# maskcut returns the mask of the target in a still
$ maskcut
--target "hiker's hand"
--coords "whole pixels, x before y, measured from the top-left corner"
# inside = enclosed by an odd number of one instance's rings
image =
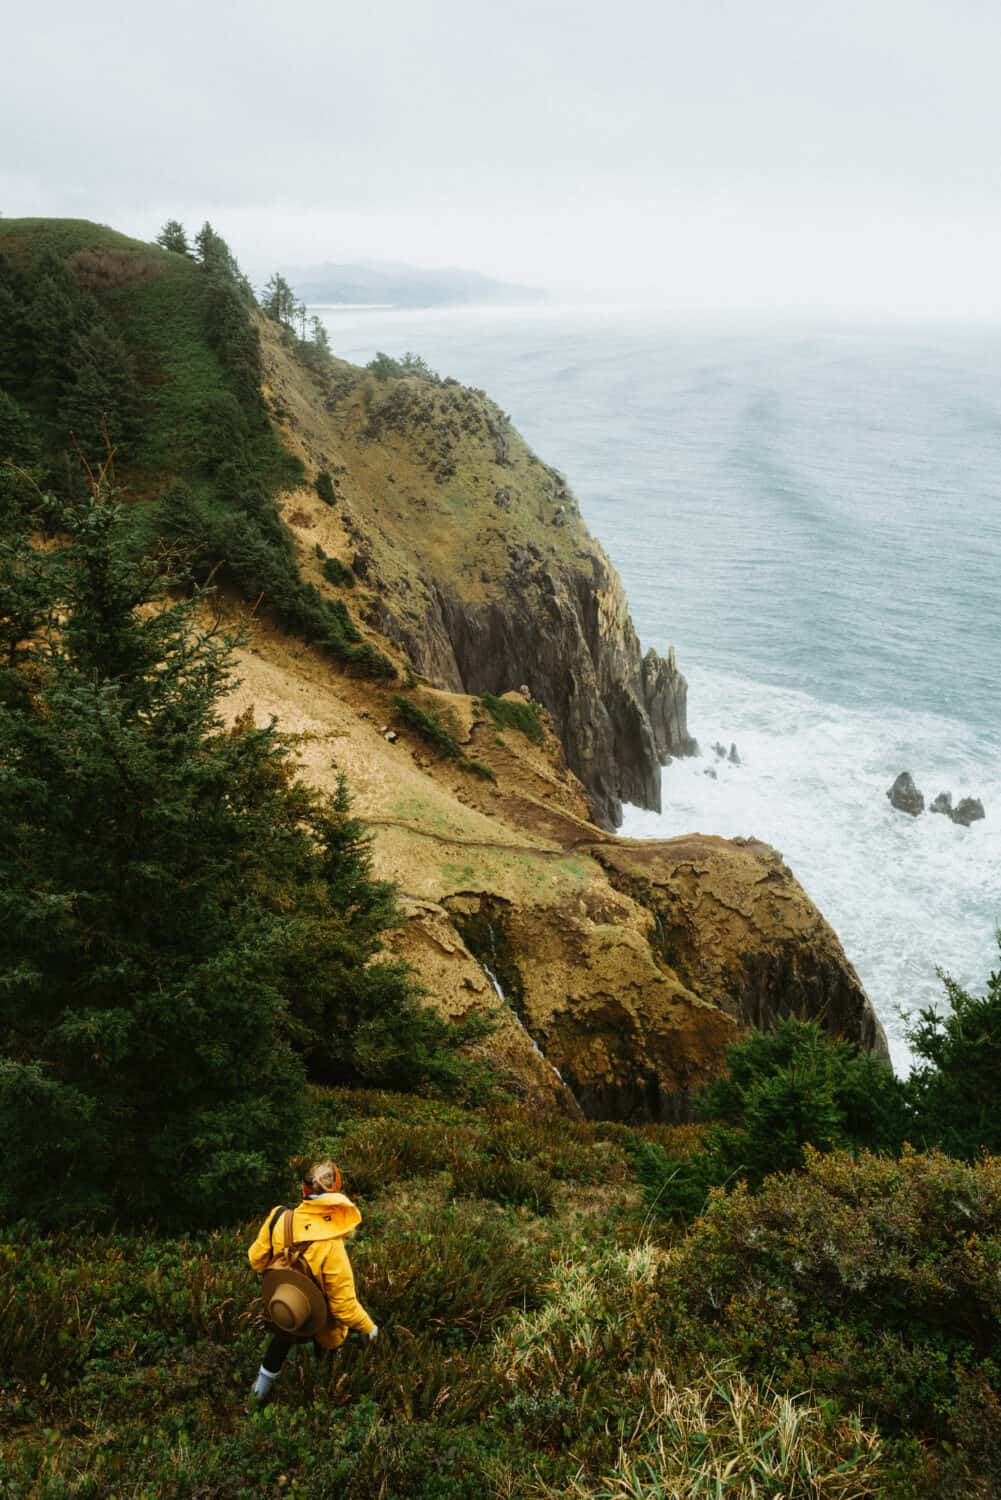
[[[378,1336],[379,1330],[377,1326],[373,1326],[373,1327],[367,1336],[368,1341],[370,1344],[375,1342]]]

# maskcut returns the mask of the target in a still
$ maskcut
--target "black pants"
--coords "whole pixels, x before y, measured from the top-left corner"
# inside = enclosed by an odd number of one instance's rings
[[[289,1352],[300,1341],[289,1339],[277,1333],[271,1338],[263,1356],[262,1368],[272,1375],[278,1375]],[[314,1356],[319,1360],[328,1351],[316,1339],[312,1341]]]

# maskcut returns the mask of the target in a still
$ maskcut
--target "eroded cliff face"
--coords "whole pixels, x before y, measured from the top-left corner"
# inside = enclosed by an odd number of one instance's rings
[[[330,518],[334,555],[343,556],[366,591],[365,620],[404,652],[414,671],[436,687],[465,694],[501,693],[524,686],[550,711],[570,767],[589,792],[594,818],[605,828],[619,825],[623,800],[659,810],[661,764],[693,749],[686,724],[686,685],[673,656],[642,655],[620,580],[606,556],[584,527],[574,498],[561,475],[539,462],[497,407],[480,392],[415,377],[387,383],[346,366],[341,383],[323,410],[282,363],[280,348],[272,348],[269,371],[272,392],[283,411],[294,412],[298,432],[327,435],[330,456],[314,451],[313,461],[337,476],[337,503]]]
[[[374,645],[396,659],[403,682],[390,686],[344,677],[312,650],[258,619],[230,711],[277,717],[300,734],[304,776],[322,789],[346,772],[358,811],[372,831],[375,872],[398,883],[403,915],[392,946],[413,965],[429,999],[450,1017],[493,1007],[498,1030],[482,1045],[527,1108],[621,1119],[685,1119],[693,1092],[719,1072],[727,1047],[745,1027],[788,1014],[809,1016],[866,1047],[885,1050],[881,1029],[836,938],[775,852],[758,843],[699,837],[643,844],[612,836],[622,799],[656,807],[663,759],[692,749],[685,718],[685,685],[672,656],[641,655],[618,577],[581,523],[563,480],[533,457],[503,417],[480,393],[419,381],[381,383],[345,365],[333,389],[320,389],[274,341],[268,351],[270,399],[283,413],[282,438],[308,465],[335,477],[336,503],[324,504],[310,484],[288,497],[283,509],[306,578],[343,596]],[[464,755],[442,756],[400,717],[392,696],[402,689],[417,707],[438,717]],[[495,721],[472,696],[487,691],[530,708],[543,729],[540,741]],[[324,573],[329,557],[338,561],[333,587]]]

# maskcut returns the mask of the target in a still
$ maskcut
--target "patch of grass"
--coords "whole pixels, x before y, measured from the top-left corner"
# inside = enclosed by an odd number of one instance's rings
[[[413,699],[396,693],[390,700],[403,723],[441,755],[461,762],[464,758],[462,747],[434,710],[424,709]]]
[[[460,768],[480,779],[495,783],[497,778],[492,768],[482,762],[466,757],[462,757],[459,762]]]
[[[577,1478],[568,1494],[584,1500],[671,1500],[726,1496],[728,1500],[760,1500],[760,1496],[782,1496],[784,1500],[857,1500],[884,1495],[883,1441],[855,1415],[848,1415],[750,1383],[740,1373],[708,1367],[701,1372],[697,1386],[674,1387],[661,1369],[651,1372],[645,1428],[623,1444],[613,1471],[595,1483]]]
[[[523,734],[534,744],[540,744],[544,737],[544,725],[538,708],[533,704],[503,699],[489,693],[483,693],[478,700],[498,727],[513,729]]]

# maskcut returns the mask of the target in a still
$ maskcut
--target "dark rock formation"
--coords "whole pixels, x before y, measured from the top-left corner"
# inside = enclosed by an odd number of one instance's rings
[[[975,821],[985,818],[985,811],[980,798],[965,797],[954,807],[952,801],[952,794],[946,791],[938,794],[930,805],[929,811],[946,815],[957,825],[968,827]]]
[[[968,827],[974,822],[985,818],[985,811],[981,800],[977,798],[967,797],[962,799],[956,807],[950,814],[953,822],[961,826]]]
[[[728,759],[730,763],[738,766],[742,763],[735,742],[731,743]]]
[[[687,682],[677,669],[674,648],[670,647],[666,660],[650,647],[642,662],[642,683],[643,697],[649,715],[655,743],[661,763],[666,764],[673,756],[697,754],[697,744],[687,731]]]
[[[910,773],[905,771],[899,774],[886,794],[893,807],[912,816],[917,816],[923,812],[925,805],[924,796],[917,788]]]
[[[551,714],[570,768],[579,776],[591,798],[597,822],[608,828],[621,823],[623,801],[659,811],[661,766],[672,756],[692,754],[696,747],[686,728],[687,685],[671,651],[665,659],[651,649],[643,658],[619,577],[598,547],[574,568],[530,545],[509,547],[507,575],[485,600],[463,598],[443,580],[426,583],[422,613],[403,616],[384,600],[380,627],[406,648],[416,669],[439,686],[456,692],[501,694],[522,683]]]

